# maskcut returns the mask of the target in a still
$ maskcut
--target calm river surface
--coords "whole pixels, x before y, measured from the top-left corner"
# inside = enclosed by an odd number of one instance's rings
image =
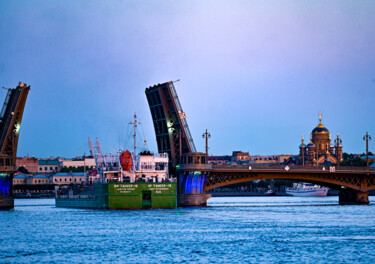
[[[281,197],[228,197],[224,198],[211,198],[207,208],[181,208],[173,210],[163,210],[159,209],[147,210],[109,211],[56,208],[53,199],[16,200],[14,211],[0,211],[0,263],[93,263],[106,262],[129,263],[286,263],[294,262],[303,263],[375,263],[375,204],[364,206],[338,206],[338,197],[313,198]],[[375,203],[375,197],[370,197],[370,202]]]

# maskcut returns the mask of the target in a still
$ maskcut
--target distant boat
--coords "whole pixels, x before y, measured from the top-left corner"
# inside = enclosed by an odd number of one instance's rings
[[[286,193],[289,195],[303,197],[311,197],[313,196],[318,197],[322,197],[327,196],[329,188],[326,187],[322,187],[318,185],[314,185],[309,183],[294,183],[292,188],[286,188]]]
[[[273,190],[269,190],[265,192],[264,195],[267,196],[275,196],[276,195],[274,191]]]

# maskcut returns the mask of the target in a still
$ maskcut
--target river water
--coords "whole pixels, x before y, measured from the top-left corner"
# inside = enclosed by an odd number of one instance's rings
[[[202,208],[193,208],[111,211],[56,208],[53,199],[16,200],[14,211],[0,211],[0,263],[96,263],[103,262],[126,263],[286,263],[294,262],[303,263],[375,263],[375,204],[356,206],[338,206],[338,197],[301,197],[216,197],[209,200],[208,207]],[[375,197],[370,197],[370,201],[375,202]]]

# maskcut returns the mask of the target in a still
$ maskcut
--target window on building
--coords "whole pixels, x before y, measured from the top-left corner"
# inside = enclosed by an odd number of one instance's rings
[[[72,181],[71,177],[70,180],[69,178],[70,182]]]
[[[39,168],[40,171],[42,171],[42,168]]]
[[[60,179],[60,183],[62,181],[61,177]]]
[[[58,169],[58,167],[55,167],[56,172]]]
[[[50,167],[51,172],[53,169],[53,167]]]
[[[44,167],[45,171],[47,171],[47,167]]]
[[[55,178],[55,182],[59,181],[57,180],[59,179]]]
[[[67,181],[66,177],[65,179],[65,183]]]

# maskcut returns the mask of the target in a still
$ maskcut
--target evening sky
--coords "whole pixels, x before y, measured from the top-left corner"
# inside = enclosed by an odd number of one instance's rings
[[[30,155],[40,157],[59,156],[72,157],[89,153],[87,138],[99,137],[104,153],[114,152],[119,147],[133,148],[129,123],[136,111],[142,125],[139,129],[140,138],[146,138],[150,149],[156,151],[155,135],[144,89],[150,85],[180,79],[175,85],[198,151],[204,151],[203,131],[207,128],[211,134],[210,155],[230,154],[234,150],[248,151],[252,154],[297,154],[303,133],[308,141],[310,132],[318,123],[318,112],[323,112],[323,123],[332,132],[332,139],[340,132],[345,152],[360,153],[366,151],[362,137],[367,131],[374,137],[369,149],[375,150],[375,1],[132,1],[2,1],[0,3],[0,87],[15,87],[20,80],[31,86],[21,127],[18,156]],[[7,90],[1,89],[0,96],[4,98]]]

